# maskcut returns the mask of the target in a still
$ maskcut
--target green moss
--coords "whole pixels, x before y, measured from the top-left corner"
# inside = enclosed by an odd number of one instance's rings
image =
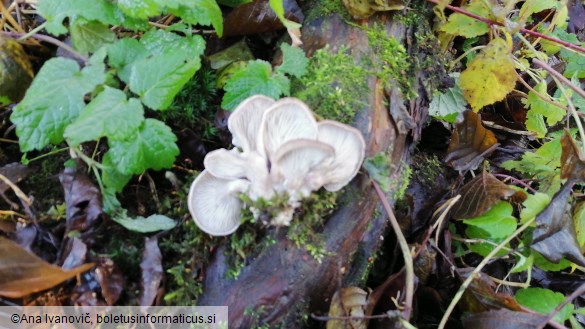
[[[292,80],[292,95],[305,101],[317,115],[325,119],[331,119],[350,124],[358,110],[366,105],[363,97],[369,93],[369,88],[366,81],[368,73],[364,68],[354,61],[353,57],[347,54],[347,49],[343,48],[332,54],[327,47],[317,51],[310,60],[307,73],[301,78]]]
[[[182,128],[187,127],[192,127],[195,131],[199,131],[205,139],[213,137],[217,134],[217,129],[214,123],[216,111],[216,105],[214,101],[216,98],[216,76],[215,71],[204,65],[188,83],[183,88],[175,98],[168,110],[160,112],[161,119],[167,123],[173,126]]]
[[[311,255],[315,259],[320,262],[328,254],[321,238],[320,233],[327,218],[332,214],[336,207],[339,193],[333,193],[322,189],[316,193],[311,194],[307,199],[303,200],[301,208],[296,212],[288,232],[288,238],[293,241],[300,248],[305,248]]]
[[[411,66],[407,52],[403,45],[394,38],[389,36],[387,32],[381,24],[374,24],[374,26],[367,30],[367,34],[371,49],[374,55],[371,59],[372,63],[370,65],[373,71],[372,74],[376,75],[381,81],[387,81],[388,84],[395,82],[399,85],[403,95],[409,100],[418,96],[413,89],[412,75],[409,73]]]
[[[410,183],[410,180],[412,176],[412,171],[411,167],[405,164],[404,163],[400,171],[400,177],[398,180],[399,184],[395,190],[393,198],[396,201],[402,200],[404,197],[407,189]]]
[[[326,17],[335,14],[339,14],[343,20],[350,20],[351,17],[344,5],[342,0],[323,0],[321,1],[317,0],[315,1],[309,1],[309,9],[305,18],[305,24],[309,23],[320,17]]]

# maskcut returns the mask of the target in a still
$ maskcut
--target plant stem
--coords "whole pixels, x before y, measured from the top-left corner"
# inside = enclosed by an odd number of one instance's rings
[[[449,305],[439,324],[438,329],[444,329],[447,322],[450,316],[458,302],[462,298],[463,294],[473,280],[486,265],[491,261],[493,257],[513,239],[516,237],[531,225],[535,220],[535,218],[532,218],[525,223],[512,234],[503,241],[490,252],[477,266],[469,275],[464,281]]]
[[[414,292],[414,276],[413,259],[407,242],[401,230],[400,226],[384,193],[376,182],[372,179],[372,183],[377,194],[383,206],[389,217],[389,220],[397,238],[397,240],[401,249],[404,259],[406,275],[405,290],[405,302],[403,316],[406,321],[409,321],[411,312]]]
[[[563,46],[580,52],[585,54],[585,48],[567,42],[562,40],[545,35],[541,33],[530,30],[529,29],[521,28],[518,32],[529,34],[533,36],[541,38],[549,41],[557,43]],[[461,14],[478,20],[490,25],[504,26],[504,24],[499,22],[494,21],[477,15],[469,12],[463,9],[449,5],[447,5],[444,7]],[[440,5],[440,0],[426,0],[435,4]]]
[[[80,60],[84,63],[87,63],[88,59],[86,56],[82,55],[76,51],[71,47],[65,43],[57,39],[47,35],[39,34],[34,34],[29,37],[39,40],[47,42],[62,48],[69,53],[74,57]],[[0,31],[3,35],[14,38],[20,38],[27,34],[22,33],[10,32]]]

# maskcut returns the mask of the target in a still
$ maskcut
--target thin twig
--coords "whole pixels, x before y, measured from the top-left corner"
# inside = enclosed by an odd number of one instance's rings
[[[569,80],[557,71],[552,68],[551,66],[546,63],[542,61],[537,59],[533,59],[533,63],[538,66],[544,69],[548,72],[553,76],[560,80],[563,84],[565,84],[572,89],[578,94],[585,99],[585,91],[576,86]]]
[[[527,29],[521,28],[518,32],[529,34],[533,36],[541,38],[549,41],[557,43],[563,46],[580,52],[585,54],[585,48],[579,46],[559,39],[548,36],[544,34]],[[469,12],[463,9],[449,5],[444,6],[453,11],[475,19],[490,25],[506,26],[502,23],[485,18]],[[440,4],[440,0],[426,0],[438,5]]]
[[[505,247],[508,243],[531,225],[532,225],[536,218],[532,218],[525,223],[512,234],[509,236],[491,251],[477,266],[469,275],[464,281],[449,305],[442,318],[438,327],[438,329],[443,329],[447,323],[448,319],[466,290],[473,280],[481,271],[493,258],[501,249]]]
[[[384,208],[388,215],[392,228],[393,228],[403,255],[405,266],[406,275],[405,302],[403,316],[405,320],[409,321],[412,309],[414,290],[414,276],[413,259],[407,242],[401,230],[400,226],[384,193],[376,182],[372,179],[372,183],[377,194]]]
[[[543,328],[553,319],[555,315],[561,311],[564,307],[578,297],[582,296],[585,292],[585,283],[584,283],[572,293],[560,304],[552,311],[548,314],[547,315],[545,319],[541,325],[536,328],[541,329]]]

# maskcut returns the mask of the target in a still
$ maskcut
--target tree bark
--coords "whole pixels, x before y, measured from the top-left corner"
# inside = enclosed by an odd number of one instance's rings
[[[323,313],[327,312],[332,294],[339,288],[358,284],[368,265],[368,258],[376,252],[387,225],[388,218],[381,205],[368,177],[361,172],[344,193],[351,193],[352,198],[338,208],[327,222],[322,233],[327,252],[332,253],[319,263],[304,248],[299,248],[284,236],[278,237],[276,243],[265,250],[241,271],[240,276],[234,280],[228,280],[225,275],[227,267],[223,248],[219,248],[206,272],[203,295],[199,299],[199,305],[229,305],[229,328],[249,328],[254,325],[267,324],[271,327],[284,322],[287,328],[300,328],[302,321],[302,315],[311,312]],[[420,127],[412,117],[420,119],[421,114],[407,113],[405,102],[397,87],[390,91],[384,91],[383,83],[372,76],[367,79],[371,92],[363,97],[366,105],[356,116],[355,126],[363,133],[367,146],[367,156],[391,150],[392,158],[392,177],[396,177],[403,161],[407,163],[409,144],[415,136],[420,135]],[[333,52],[343,45],[347,47],[358,64],[361,58],[371,54],[365,30],[347,24],[336,15],[318,19],[302,27],[303,46],[309,56],[327,44]],[[376,22],[384,25],[390,36],[404,42],[407,28],[390,14],[378,16],[369,20],[368,25]],[[409,105],[409,110],[421,110],[417,101]],[[245,309],[255,310],[257,316],[245,315]]]

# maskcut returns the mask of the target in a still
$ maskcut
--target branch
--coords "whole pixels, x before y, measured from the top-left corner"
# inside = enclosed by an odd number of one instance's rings
[[[585,48],[579,46],[559,39],[548,36],[544,34],[527,29],[521,27],[520,32],[523,33],[528,34],[533,36],[557,43],[563,46],[571,49],[585,54]],[[485,18],[469,12],[463,9],[449,5],[447,5],[444,7],[461,14],[475,19],[485,23],[489,25],[506,26],[502,23]],[[440,5],[440,0],[426,0],[438,5]]]
[[[57,39],[47,35],[37,34],[33,34],[29,37],[39,40],[47,42],[62,48],[69,53],[74,57],[80,60],[84,63],[87,63],[88,59],[87,57],[82,55],[76,51],[71,47],[65,43]],[[22,33],[8,32],[4,31],[0,31],[4,35],[13,38],[18,38],[23,36],[27,34]]]

